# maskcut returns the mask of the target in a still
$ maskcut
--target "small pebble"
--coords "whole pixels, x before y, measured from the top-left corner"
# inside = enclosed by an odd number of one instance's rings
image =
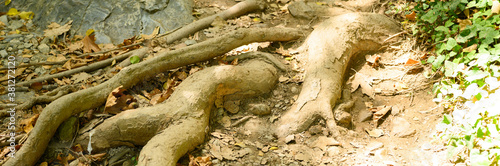
[[[8,18],[7,15],[3,15],[0,17],[0,21],[2,22],[7,26],[9,26]]]
[[[50,50],[49,46],[45,44],[40,44],[38,47],[38,51],[39,49],[41,53],[48,53]]]
[[[192,45],[197,43],[196,40],[186,40],[184,43],[188,46]]]
[[[7,51],[5,50],[0,50],[0,54],[2,58],[6,58],[8,55]]]

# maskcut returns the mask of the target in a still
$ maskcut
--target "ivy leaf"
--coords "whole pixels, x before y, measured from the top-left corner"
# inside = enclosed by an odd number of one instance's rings
[[[439,13],[438,12],[434,10],[431,10],[425,14],[421,17],[422,20],[430,23],[435,23],[436,19],[437,21],[438,15],[435,13]]]
[[[489,73],[478,69],[473,69],[475,70],[470,70],[465,73],[466,77],[467,76],[465,79],[465,80],[471,82],[475,80],[481,79],[486,77],[489,76]]]
[[[456,69],[458,65],[457,63],[454,63],[450,61],[446,61],[445,64],[445,76],[448,77],[456,77],[457,74]]]
[[[450,124],[452,120],[451,116],[447,114],[446,113],[443,117],[442,123],[446,124]]]
[[[443,55],[439,55],[434,61],[432,64],[432,66],[436,69],[442,66],[443,63],[446,57]]]
[[[131,64],[135,64],[140,62],[140,58],[137,56],[134,56],[130,57],[130,60]]]
[[[446,51],[447,50],[451,50],[457,45],[457,41],[453,38],[448,38],[448,40],[445,46]]]
[[[443,26],[439,26],[434,30],[439,31],[441,31],[447,33],[449,32],[449,29]]]

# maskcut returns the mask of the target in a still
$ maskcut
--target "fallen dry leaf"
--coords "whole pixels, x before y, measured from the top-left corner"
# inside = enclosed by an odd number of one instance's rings
[[[124,86],[120,86],[112,91],[108,96],[107,100],[106,101],[104,112],[105,113],[117,114],[124,110],[131,109],[131,104],[136,101],[133,96],[124,94],[123,92],[127,90],[122,88]]]
[[[196,157],[196,158],[190,154],[189,155],[189,160],[190,158],[189,166],[211,166],[212,164],[211,160],[211,156],[203,157]]]
[[[392,106],[379,106],[379,107],[371,109],[372,112],[374,112],[373,116],[373,120],[376,125],[378,125],[378,121],[387,114],[387,112],[391,110]]]
[[[373,99],[374,97],[373,89],[369,82],[366,80],[364,76],[358,73],[356,73],[356,74],[349,78],[348,82],[346,83],[351,83],[351,92],[353,92],[359,88],[360,86],[362,91],[362,93],[367,95]]]
[[[152,97],[150,101],[150,104],[155,105],[164,101],[170,97],[170,96],[173,92],[174,91],[170,88],[168,89],[162,93],[161,94],[157,94]]]
[[[47,37],[56,37],[66,32],[71,28],[72,20],[65,24],[66,25],[61,26],[58,24],[54,22],[53,22],[49,25],[48,26],[49,29],[44,30],[44,36]]]
[[[141,35],[142,38],[148,40],[153,38],[157,36],[159,33],[160,28],[157,26],[150,35],[146,35],[142,34]]]
[[[89,36],[85,36],[82,40],[83,45],[83,49],[84,53],[98,52],[101,51],[101,50],[97,44],[95,44],[95,35],[91,35]]]
[[[463,49],[463,52],[471,52],[475,50],[476,50],[478,45],[476,44],[474,44],[470,46]]]
[[[371,55],[373,56],[368,56],[370,57],[366,58],[366,61],[369,62],[367,63],[371,65],[371,67],[375,68],[379,66],[379,62],[380,56],[378,55]]]
[[[370,136],[376,138],[383,136],[384,134],[383,130],[379,129],[375,129],[371,130],[365,129],[365,130],[369,135]]]
[[[411,66],[416,64],[420,64],[420,61],[419,61],[409,58],[406,62],[404,66]]]
[[[413,13],[406,15],[405,14],[406,19],[408,19],[412,21],[415,21],[416,17],[416,12],[414,11],[411,12]]]
[[[33,127],[36,123],[37,120],[39,116],[39,114],[35,114],[35,115],[28,119],[25,119],[20,122],[20,125],[23,131],[26,133],[30,132],[33,128]]]
[[[327,148],[327,146],[340,146],[341,144],[333,138],[330,138],[325,136],[321,136],[313,143],[313,147],[317,147],[323,150],[326,150]]]
[[[74,52],[74,51],[83,49],[83,43],[82,41],[79,41],[69,44],[68,48],[69,52]]]

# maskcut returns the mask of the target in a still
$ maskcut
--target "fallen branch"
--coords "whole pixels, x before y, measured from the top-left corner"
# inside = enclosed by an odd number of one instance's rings
[[[147,48],[143,48],[135,50],[112,58],[109,58],[105,60],[99,62],[93,63],[87,66],[77,68],[62,72],[51,75],[44,76],[40,77],[27,81],[22,82],[17,84],[17,86],[28,86],[32,84],[33,83],[40,82],[48,80],[55,78],[59,78],[72,75],[78,73],[83,72],[87,72],[97,70],[104,67],[109,66],[111,65],[113,61],[120,61],[132,55],[135,55],[146,54],[148,50]]]
[[[170,44],[177,40],[181,39],[201,30],[209,27],[211,23],[215,20],[216,17],[220,17],[221,19],[226,20],[230,18],[238,17],[239,16],[255,10],[263,10],[265,6],[263,0],[247,0],[237,4],[226,10],[217,14],[207,17],[201,19],[187,25],[165,37],[165,44]]]
[[[240,29],[219,37],[215,38],[176,50],[160,53],[158,56],[125,68],[109,80],[97,86],[66,95],[54,101],[45,108],[40,115],[34,128],[31,132],[27,140],[15,155],[15,157],[8,160],[5,165],[9,166],[26,165],[34,165],[39,158],[44,152],[48,143],[61,123],[71,116],[86,110],[100,106],[104,103],[109,93],[118,86],[123,86],[126,90],[139,82],[152,77],[159,73],[187,65],[206,61],[223,54],[237,47],[255,42],[274,41],[288,41],[297,39],[302,36],[301,31],[291,28],[284,28],[272,28],[260,29],[256,28],[244,29]]]
[[[334,136],[338,136],[337,126],[332,110],[337,101],[341,96],[343,80],[350,59],[359,53],[379,50],[387,36],[398,33],[400,31],[397,23],[383,15],[364,13],[351,13],[337,16],[325,21],[316,28],[310,35],[303,46],[307,51],[305,59],[306,63],[306,76],[301,91],[297,100],[292,107],[279,119],[276,133],[280,139],[284,139],[288,135],[304,131],[315,121],[319,118],[325,119],[327,127]]]

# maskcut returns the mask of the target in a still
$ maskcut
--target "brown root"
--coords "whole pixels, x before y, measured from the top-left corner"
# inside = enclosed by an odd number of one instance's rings
[[[399,26],[392,20],[382,15],[367,13],[350,13],[333,17],[325,21],[321,24],[312,32],[303,46],[306,50],[306,75],[302,89],[297,100],[291,108],[279,119],[276,133],[279,138],[284,138],[290,134],[301,132],[305,130],[315,121],[320,117],[326,120],[327,127],[335,137],[338,133],[332,110],[337,101],[341,97],[342,85],[344,76],[349,60],[355,55],[363,52],[374,51],[378,51],[387,37],[400,31]]]
[[[206,61],[223,54],[237,47],[254,42],[273,41],[287,41],[297,39],[302,36],[299,30],[288,28],[271,28],[263,29],[252,28],[237,30],[228,34],[177,50],[165,52],[161,53],[155,57],[142,62],[135,64],[123,69],[119,73],[109,80],[97,86],[66,95],[54,101],[45,108],[40,115],[34,128],[31,132],[27,140],[15,155],[15,158],[11,158],[4,164],[8,166],[25,165],[34,165],[44,152],[48,143],[56,131],[60,124],[71,116],[86,110],[100,106],[104,103],[109,93],[114,89],[120,86],[127,89],[139,82],[154,76],[158,73],[163,72],[183,66],[195,63]]]
[[[208,131],[208,125],[210,112],[216,99],[239,99],[263,94],[268,92],[276,85],[278,76],[277,71],[272,65],[260,60],[252,60],[238,66],[234,66],[228,65],[208,68],[196,73],[189,77],[178,86],[176,90],[166,102],[154,106],[125,111],[113,117],[106,120],[100,125],[95,128],[91,140],[92,149],[98,151],[113,147],[124,145],[145,145],[141,152],[139,160],[140,165],[175,165],[178,159],[187,152],[203,142],[204,138]],[[85,133],[77,138],[76,143],[83,145],[84,149],[88,145],[89,137],[89,133]]]

